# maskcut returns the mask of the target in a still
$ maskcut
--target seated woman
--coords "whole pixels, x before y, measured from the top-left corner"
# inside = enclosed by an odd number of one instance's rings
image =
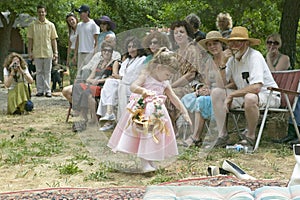
[[[282,54],[279,50],[282,45],[282,42],[280,34],[276,33],[269,35],[266,40],[267,53],[265,58],[267,63],[270,70],[271,71],[277,71],[288,70],[290,66],[290,61],[289,56]]]
[[[24,113],[25,109],[25,105],[26,103],[30,98],[28,88],[26,84],[29,83],[29,84],[33,83],[33,79],[30,74],[27,65],[26,61],[22,58],[22,56],[16,53],[13,53],[9,54],[4,63],[4,84],[8,89],[7,114],[20,114]]]
[[[116,120],[115,114],[113,112],[114,108],[112,107],[118,104],[118,113],[117,118],[119,119],[122,113],[126,108],[129,97],[131,93],[129,88],[132,82],[136,79],[140,72],[144,67],[146,58],[144,48],[143,48],[140,40],[133,36],[129,36],[125,41],[125,45],[127,51],[124,55],[126,59],[122,62],[120,70],[118,75],[113,75],[112,78],[107,80],[104,85],[103,90],[101,93],[101,97],[100,103],[98,107],[97,114],[101,116],[100,121],[106,121],[103,126],[98,130],[105,131],[114,128],[114,120]],[[117,98],[118,96],[123,98]]]
[[[206,78],[205,82],[196,86],[196,90],[194,93],[186,94],[181,100],[187,109],[189,111],[195,114],[195,120],[193,126],[193,133],[188,139],[184,141],[184,145],[188,147],[194,145],[199,146],[203,137],[202,133],[205,125],[205,121],[211,119],[213,115],[212,105],[211,100],[210,93],[211,89],[215,87],[216,80],[219,75],[219,70],[224,70],[223,68],[219,68],[216,66],[223,66],[222,60],[224,59],[223,44],[224,40],[220,32],[216,31],[211,31],[206,35],[206,39],[202,40],[199,43],[213,56],[213,61],[209,60],[206,64],[205,75],[206,73]]]
[[[65,87],[62,92],[63,94],[69,101],[72,105],[73,110],[77,111],[81,113],[85,121],[87,121],[87,112],[90,108],[92,115],[92,122],[96,122],[97,120],[95,108],[95,97],[100,97],[101,88],[108,77],[109,77],[114,73],[113,69],[115,65],[117,66],[119,65],[118,61],[112,60],[113,44],[109,43],[110,42],[104,41],[101,47],[101,58],[97,64],[97,67],[93,68],[90,74],[84,83],[76,83],[73,85]]]

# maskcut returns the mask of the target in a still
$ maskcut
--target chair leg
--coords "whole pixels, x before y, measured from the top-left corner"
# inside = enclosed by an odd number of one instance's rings
[[[68,122],[69,118],[71,114],[72,107],[71,104],[70,104],[67,114],[66,122]]]

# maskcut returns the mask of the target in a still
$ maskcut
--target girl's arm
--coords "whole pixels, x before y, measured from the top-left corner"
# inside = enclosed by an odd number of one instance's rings
[[[132,83],[130,87],[131,92],[135,93],[140,94],[144,97],[148,96],[149,94],[148,90],[141,86],[144,84],[144,83],[147,77],[145,73],[141,73],[137,79],[137,80]]]
[[[190,118],[188,112],[180,100],[177,96],[172,89],[170,85],[168,85],[165,90],[165,93],[166,95],[174,105],[177,109],[179,109],[181,114],[182,114],[184,119],[191,125],[192,125],[191,119]]]

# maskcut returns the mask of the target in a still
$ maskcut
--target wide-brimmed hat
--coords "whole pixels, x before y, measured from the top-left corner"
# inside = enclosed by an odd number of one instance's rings
[[[228,39],[227,38],[228,43],[230,41],[240,40],[244,40],[249,41],[251,46],[258,45],[259,45],[261,41],[258,39],[253,38],[249,38],[248,32],[247,28],[240,26],[233,28],[231,33]]]
[[[90,10],[89,6],[85,5],[81,5],[80,8],[74,10],[80,13],[83,12],[90,12]]]
[[[97,25],[100,26],[101,22],[107,22],[110,26],[111,30],[114,30],[116,28],[116,24],[107,16],[103,16],[99,19],[96,19],[94,20]]]
[[[206,38],[207,39],[203,39],[199,41],[199,44],[203,46],[206,50],[207,48],[206,43],[210,41],[213,41],[217,40],[221,42],[226,42],[227,39],[222,37],[221,33],[217,31],[211,31],[207,33]]]

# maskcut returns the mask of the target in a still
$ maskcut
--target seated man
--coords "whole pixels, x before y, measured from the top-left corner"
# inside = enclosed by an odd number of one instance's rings
[[[229,138],[226,128],[226,117],[230,108],[234,108],[243,107],[245,111],[245,116],[247,123],[247,127],[241,136],[243,139],[238,143],[247,146],[254,146],[255,140],[255,131],[258,123],[259,115],[259,108],[266,106],[267,100],[269,93],[266,87],[278,87],[274,80],[262,54],[249,46],[260,44],[260,40],[251,38],[248,37],[248,30],[243,27],[234,27],[227,43],[228,43],[229,49],[225,50],[225,55],[224,64],[220,66],[220,72],[223,80],[218,81],[218,87],[213,90],[211,94],[214,112],[218,130],[218,137],[215,146],[220,147],[225,147]],[[270,102],[270,107],[280,107],[280,94],[275,91],[273,97]],[[231,84],[235,85],[238,89],[228,89]],[[221,86],[225,83],[225,87]]]

